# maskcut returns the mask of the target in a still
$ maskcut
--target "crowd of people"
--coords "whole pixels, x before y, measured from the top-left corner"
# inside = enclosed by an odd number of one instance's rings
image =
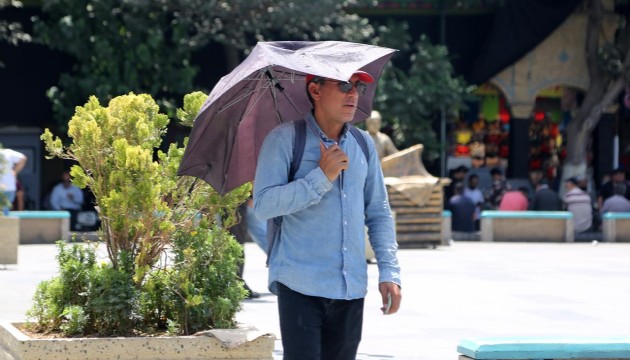
[[[630,212],[630,182],[626,180],[626,174],[623,168],[618,168],[605,178],[598,191],[589,191],[586,180],[573,177],[567,179],[560,185],[564,187],[561,197],[559,188],[555,188],[544,179],[532,177],[528,186],[513,187],[505,178],[500,168],[494,168],[490,171],[491,177],[485,191],[480,190],[479,177],[476,173],[468,174],[469,169],[464,166],[460,166],[452,171],[451,182],[445,189],[445,209],[451,211],[452,231],[471,232],[480,230],[481,211],[486,210],[511,211],[570,211],[573,215],[574,232],[579,233],[599,230],[602,215],[609,212]]]

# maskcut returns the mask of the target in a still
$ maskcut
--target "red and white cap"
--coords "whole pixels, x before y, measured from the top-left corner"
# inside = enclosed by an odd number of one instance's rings
[[[373,76],[366,72],[364,71],[358,70],[353,73],[353,75],[358,75],[359,77],[359,81],[366,83],[370,83],[374,82],[374,80]],[[307,83],[311,82],[315,78],[320,76],[309,74],[307,74],[305,79]]]

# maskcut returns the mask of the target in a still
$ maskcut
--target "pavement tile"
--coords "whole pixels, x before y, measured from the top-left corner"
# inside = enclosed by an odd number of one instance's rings
[[[434,249],[403,249],[399,251],[403,284],[403,302],[400,313],[386,317],[380,313],[380,297],[377,291],[377,265],[369,265],[369,290],[366,302],[363,337],[357,360],[387,359],[440,360],[457,359],[456,347],[461,339],[492,336],[598,336],[629,335],[630,300],[630,244],[618,243],[488,243],[457,241],[453,245]],[[20,245],[17,265],[9,265],[0,271],[0,320],[22,321],[38,282],[53,277],[57,272],[55,259],[56,251],[55,245]],[[267,276],[264,253],[254,244],[246,244],[245,280],[252,289],[262,293],[262,298],[244,301],[242,310],[236,320],[279,335],[276,298],[266,290]],[[282,347],[278,339],[274,359],[282,359]]]

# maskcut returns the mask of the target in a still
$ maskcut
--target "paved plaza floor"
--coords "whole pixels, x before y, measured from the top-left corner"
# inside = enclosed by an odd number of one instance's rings
[[[456,242],[452,245],[433,249],[403,249],[399,251],[403,282],[403,303],[399,314],[385,316],[380,313],[380,297],[377,290],[377,265],[369,265],[369,292],[366,299],[363,338],[357,359],[394,359],[457,360],[457,343],[463,338],[530,336],[563,336],[596,337],[630,334],[630,244],[598,243],[585,242],[560,244]],[[22,321],[38,282],[56,274],[55,245],[21,245],[19,249],[19,264],[6,266],[0,273],[0,320]],[[263,293],[260,299],[244,301],[243,310],[236,316],[239,321],[279,335],[276,298],[266,290],[267,277],[264,253],[253,244],[246,244],[245,279],[250,287]],[[273,358],[282,359],[282,345],[278,339]]]

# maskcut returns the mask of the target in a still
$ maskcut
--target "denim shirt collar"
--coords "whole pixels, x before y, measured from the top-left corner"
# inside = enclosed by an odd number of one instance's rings
[[[330,138],[322,131],[314,117],[313,112],[308,112],[305,117],[308,126],[311,130],[317,136],[319,140],[323,142],[327,147],[336,143],[336,141]],[[347,137],[347,135],[349,128],[349,124],[345,122],[340,139],[340,143],[343,143]]]

